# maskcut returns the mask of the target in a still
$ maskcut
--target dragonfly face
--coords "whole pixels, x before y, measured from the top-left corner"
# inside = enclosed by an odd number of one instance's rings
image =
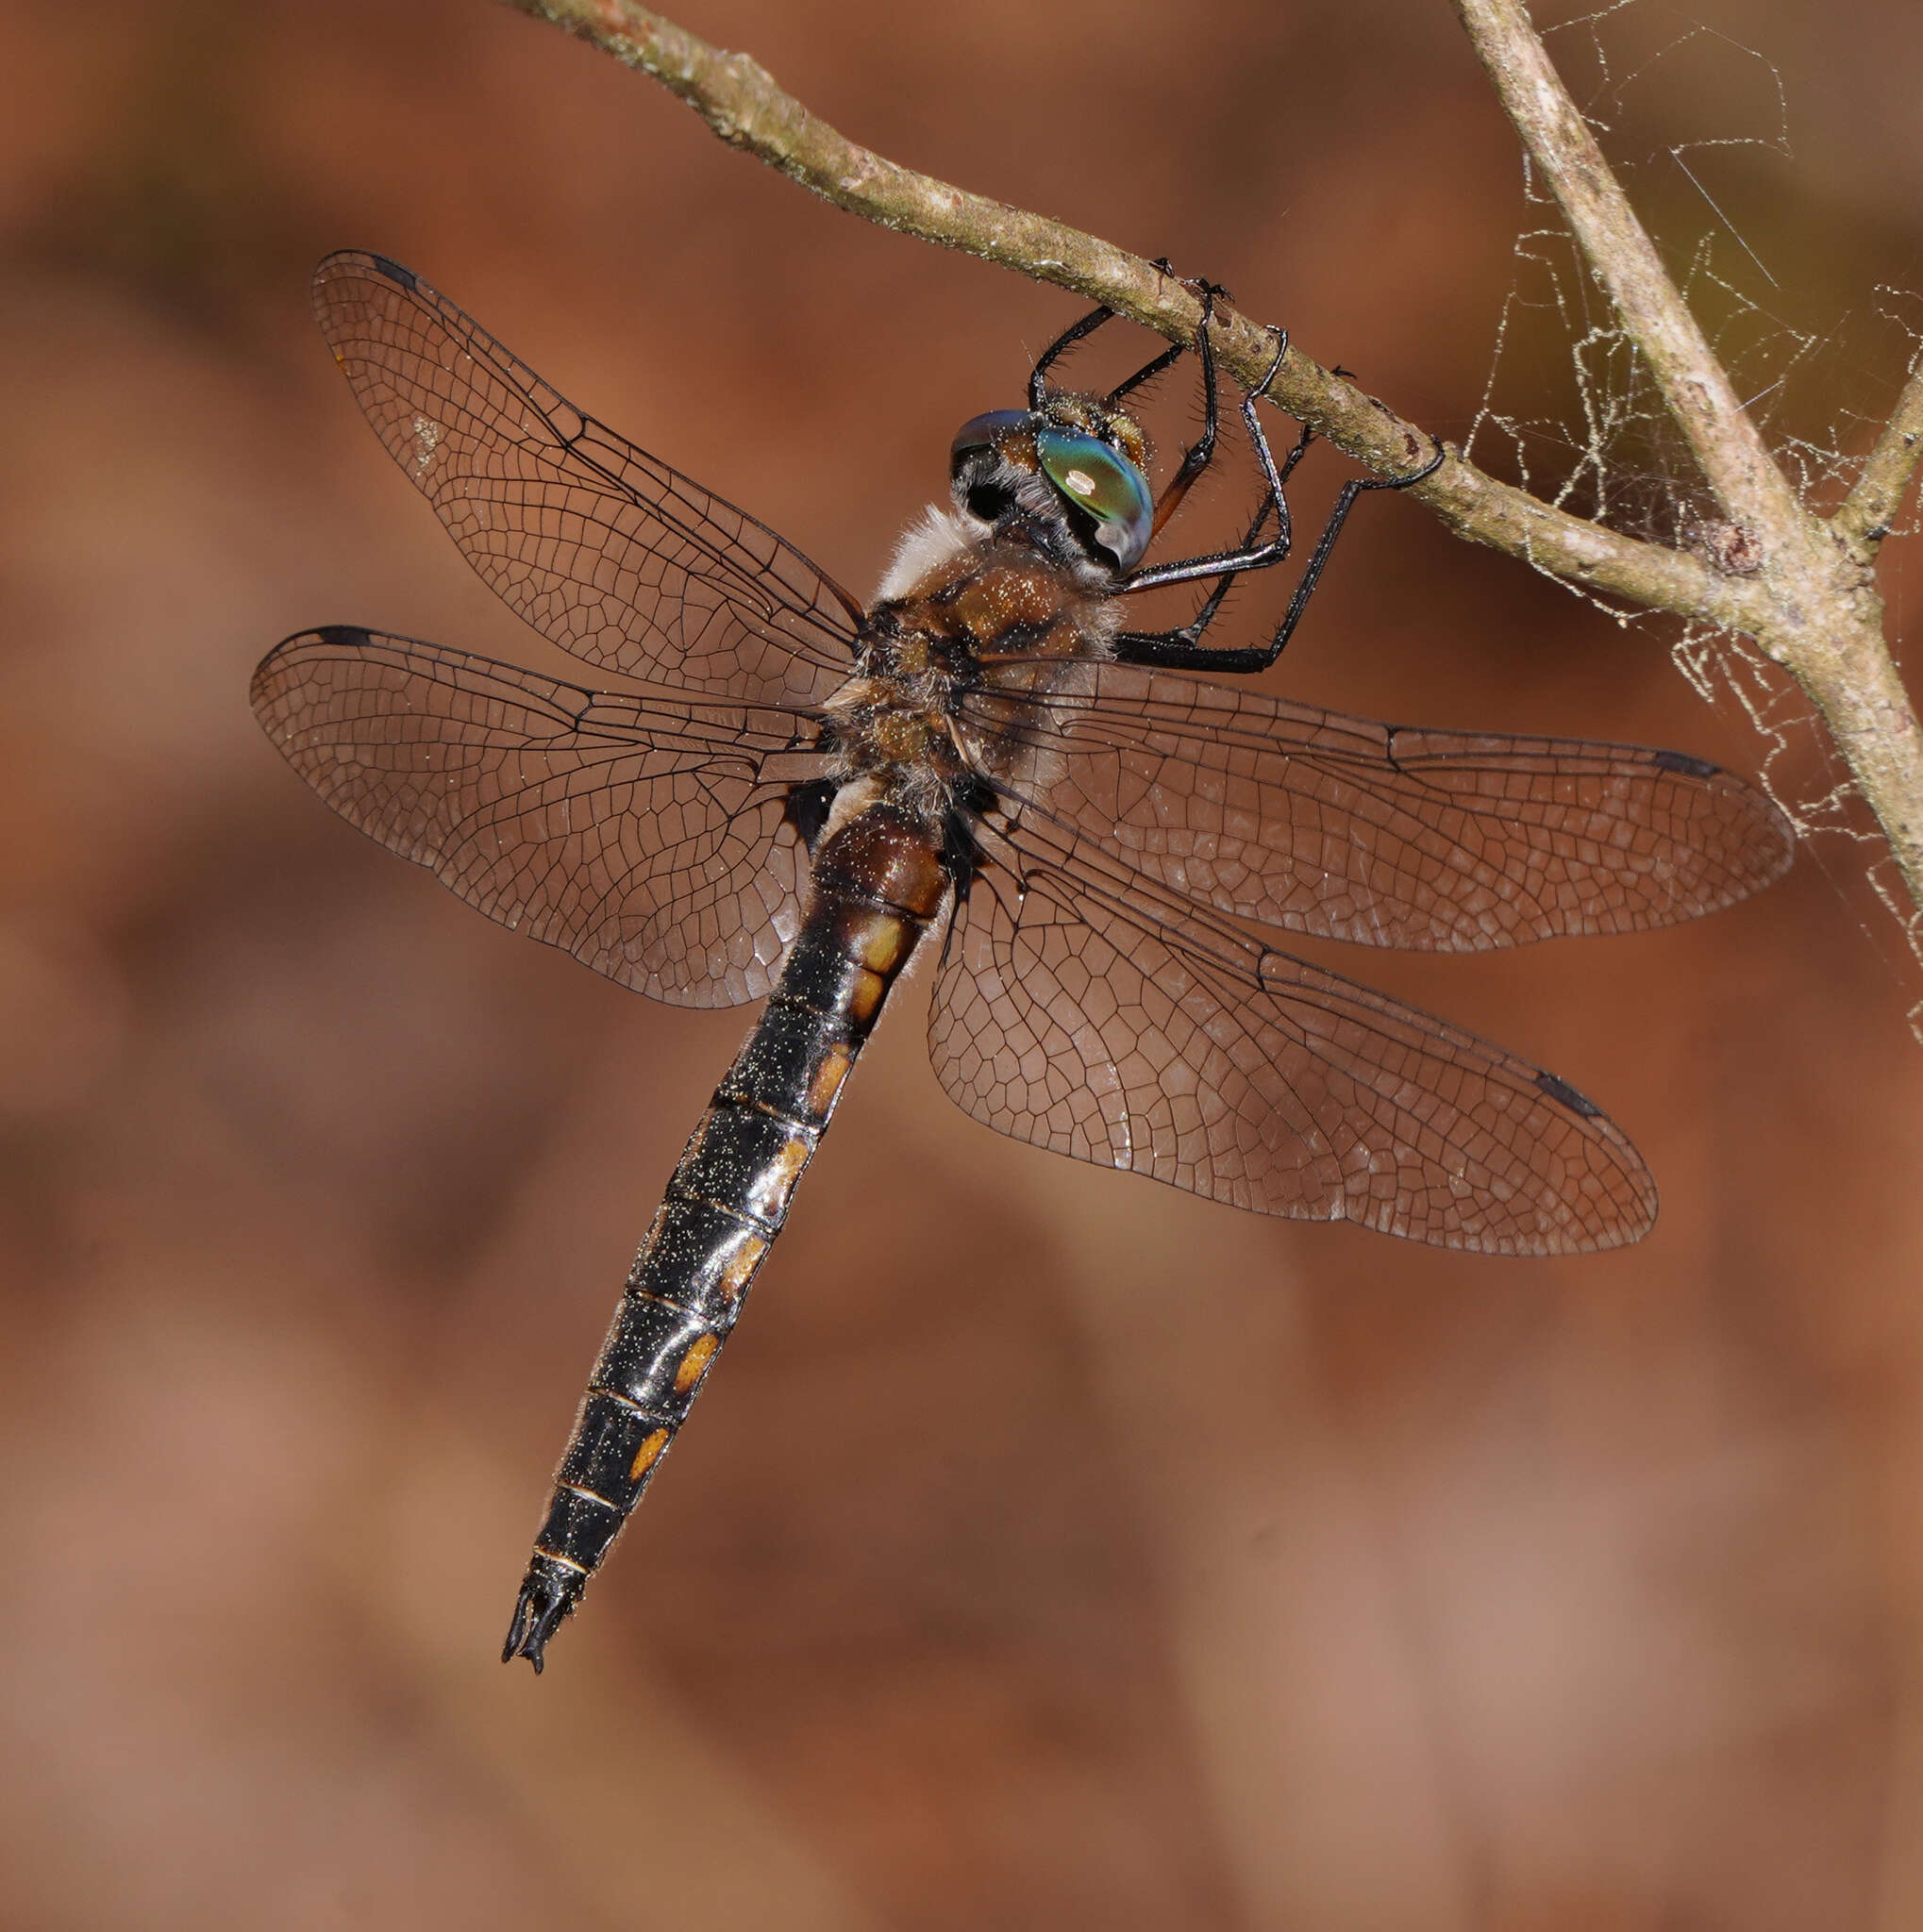
[[[995,411],[974,418],[958,432],[951,446],[951,489],[958,508],[998,531],[1024,525],[1062,569],[1106,588],[1139,564],[1153,534],[1154,503],[1145,475],[1146,440],[1132,418],[1093,397],[1054,395],[1041,411]]]
[[[1148,546],[1213,446],[1214,399],[1203,333],[1207,428],[1156,503],[1142,432],[1118,399],[1170,355],[1105,398],[1056,393],[1033,378],[1028,407],[972,419],[951,448],[952,504],[913,526],[868,609],[773,532],[579,411],[416,276],[382,258],[348,253],[316,273],[317,316],[374,428],[482,576],[538,630],[593,669],[589,686],[352,626],[291,637],[260,664],[253,700],[271,739],[328,804],[481,909],[652,997],[699,1007],[767,1002],[695,1131],[631,1272],[537,1540],[508,1645],[536,1663],[651,1477],[728,1331],[893,981],[926,935],[937,938],[929,1057],[949,1096],[1001,1133],[1235,1206],[1492,1253],[1567,1253],[1635,1241],[1654,1220],[1654,1185],[1628,1140],[1570,1085],[1527,1060],[1289,953],[1289,932],[1406,949],[1466,950],[1663,925],[1725,906],[1780,876],[1792,854],[1782,815],[1745,783],[1688,755],[1566,740],[1388,727],[1182,675],[1272,661],[1302,600],[1266,650],[1201,646],[1229,578],[1286,554],[1285,476],[1243,405],[1268,489],[1237,551],[1149,564]],[[1137,590],[1202,579],[1217,586],[1190,625],[1161,634],[1126,627]]]

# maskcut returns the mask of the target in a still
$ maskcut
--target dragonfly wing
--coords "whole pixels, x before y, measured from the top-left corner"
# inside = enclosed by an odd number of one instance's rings
[[[1666,925],[1731,904],[1779,878],[1793,858],[1793,833],[1783,814],[1753,786],[1685,754],[1580,741],[1399,728],[1166,673],[1107,664],[1094,668],[1082,689],[1035,700],[985,688],[964,700],[964,723],[976,761],[989,774],[1007,764],[1009,794],[1172,891],[1259,924],[1353,941],[1423,950],[1475,951],[1556,936],[1627,932]]]
[[[497,922],[566,950],[598,972],[670,1004],[728,1007],[765,996],[799,921],[806,857],[787,810],[790,788],[820,774],[808,719],[749,705],[644,698],[588,690],[479,658],[352,627],[331,627],[289,638],[265,658],[253,679],[252,701],[265,731],[298,773],[343,816],[393,851],[430,869],[450,890]]]
[[[850,672],[860,607],[810,560],[752,517],[716,497],[574,407],[452,304],[405,268],[377,256],[349,251],[323,260],[312,282],[315,316],[366,415],[391,455],[426,497],[471,564],[517,613],[553,642],[592,664],[648,682],[769,703],[807,703],[824,695]]]
[[[1490,1252],[1543,1255],[1611,1247],[1639,1239],[1655,1219],[1654,1182],[1623,1134],[1567,1084],[1486,1041],[1322,969],[1250,941],[1140,879],[1090,864],[1083,851],[1030,822],[1002,835],[982,831],[986,865],[960,907],[935,988],[930,1052],[941,1084],[966,1112],[1001,1132],[1096,1164],[1145,1174],[1231,1206],[1305,1219],[1347,1220],[1430,1244]]]

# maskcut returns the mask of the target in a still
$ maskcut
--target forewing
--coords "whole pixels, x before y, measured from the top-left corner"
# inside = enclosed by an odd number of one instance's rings
[[[265,658],[253,679],[252,701],[264,729],[294,768],[341,815],[395,853],[430,869],[450,890],[497,922],[560,947],[619,982],[672,1004],[720,1008],[761,998],[771,989],[781,952],[798,927],[805,857],[786,814],[788,786],[820,774],[807,721],[751,706],[640,698],[577,688],[508,665],[360,629],[334,627],[291,637]]]
[[[1196,917],[1157,889],[1091,871],[1085,855],[1029,824],[1004,840],[983,832],[987,866],[960,908],[934,992],[929,1050],[942,1086],[969,1114],[1007,1135],[1095,1163],[1144,1174],[1233,1206],[1303,1219],[1347,1220],[1426,1243],[1488,1252],[1550,1254],[1610,1247],[1639,1239],[1655,1218],[1655,1186],[1631,1144],[1571,1087],[1494,1045],[1354,983]]]
[[[831,579],[772,531],[579,411],[412,272],[375,255],[343,252],[321,263],[311,289],[318,323],[380,441],[434,508],[472,565],[517,613],[552,641],[590,663],[648,682],[767,703],[810,703],[849,673],[859,608]]]
[[[994,772],[1009,738],[1019,746],[1007,787],[1024,801],[1169,889],[1246,920],[1347,941],[1425,950],[1479,950],[1555,936],[1624,932],[1662,926],[1730,905],[1779,878],[1794,856],[1789,822],[1760,791],[1714,766],[1681,754],[1581,741],[1400,728],[1161,672],[1107,664],[1093,668],[1082,690],[1038,701],[984,688],[963,701],[964,726],[976,762]]]

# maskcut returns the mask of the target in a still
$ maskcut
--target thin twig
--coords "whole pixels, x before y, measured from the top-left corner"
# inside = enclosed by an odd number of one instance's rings
[[[1838,536],[1866,564],[1895,523],[1904,498],[1923,458],[1923,366],[1913,372],[1895,411],[1868,455],[1861,474],[1831,521]]]
[[[1467,33],[1537,169],[1549,185],[1590,267],[1605,288],[1730,519],[1756,558],[1761,608],[1739,625],[1794,675],[1816,708],[1890,844],[1914,905],[1923,909],[1923,736],[1884,641],[1882,604],[1870,572],[1875,547],[1864,541],[1871,524],[1885,524],[1917,460],[1917,419],[1923,408],[1915,380],[1845,508],[1846,519],[1833,527],[1802,506],[1711,350],[1534,31],[1522,0],[1454,0]]]
[[[1705,476],[1733,522],[1765,507],[1781,516],[1794,518],[1798,508],[1793,492],[1674,283],[1579,109],[1569,96],[1519,0],[1454,0],[1463,24],[1513,123],[1555,196],[1581,250],[1635,341]]]
[[[505,0],[519,10],[545,19],[656,78],[694,109],[713,131],[846,211],[888,228],[989,260],[1097,302],[1176,342],[1192,343],[1202,311],[1193,290],[1150,262],[1065,224],[973,193],[895,164],[849,141],[788,95],[751,57],[719,50],[633,0]],[[1452,452],[1441,468],[1412,491],[1462,537],[1510,554],[1598,594],[1747,631],[1754,599],[1747,580],[1723,575],[1692,554],[1636,540],[1568,514],[1479,470]],[[1292,346],[1266,390],[1269,400],[1380,476],[1413,474],[1434,449],[1428,434]],[[1274,355],[1270,331],[1225,305],[1217,305],[1213,328],[1218,364],[1246,387],[1261,381]]]
[[[1566,513],[1475,468],[1455,453],[1411,492],[1463,538],[1498,549],[1591,591],[1752,637],[1802,683],[1890,841],[1914,902],[1923,908],[1923,739],[1882,641],[1882,609],[1868,565],[1923,453],[1923,379],[1913,383],[1832,526],[1804,509],[1743,408],[1516,0],[1454,0],[1511,116],[1639,348],[1756,569],[1731,575],[1688,553],[1636,540]],[[1194,291],[1144,259],[1079,230],[906,169],[850,142],[791,97],[748,56],[724,53],[633,0],[508,0],[657,78],[697,112],[713,131],[844,209],[888,228],[977,256],[1095,301],[1176,342],[1192,343],[1202,314]],[[1380,476],[1411,474],[1434,447],[1427,434],[1292,346],[1266,389],[1269,399]],[[1220,367],[1246,386],[1260,382],[1275,351],[1270,332],[1221,305],[1212,325]]]

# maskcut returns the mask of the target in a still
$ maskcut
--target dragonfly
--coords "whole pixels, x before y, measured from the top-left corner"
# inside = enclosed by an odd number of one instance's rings
[[[1573,1085],[1524,1058],[1286,950],[1286,935],[1446,953],[1664,926],[1731,904],[1780,877],[1793,856],[1789,824],[1759,789],[1691,755],[1568,739],[1405,727],[1363,720],[1191,675],[1260,671],[1285,644],[1350,502],[1375,479],[1346,485],[1271,640],[1241,648],[1203,642],[1231,580],[1289,554],[1285,481],[1309,435],[1277,461],[1247,392],[1238,405],[1263,486],[1239,546],[1152,564],[1148,553],[1217,445],[1213,286],[1200,283],[1204,428],[1159,493],[1131,393],[1185,351],[1176,346],[1104,394],[1057,387],[1051,367],[1110,313],[1083,316],[1035,364],[1025,407],[977,416],[952,441],[950,500],[913,523],[866,606],[773,531],[575,407],[412,272],[378,255],[348,251],[324,260],[312,282],[316,318],[374,430],[482,578],[535,630],[591,669],[585,684],[363,627],[330,625],[286,639],[258,667],[251,700],[273,743],[336,812],[492,917],[661,1002],[761,1008],[693,1132],[632,1266],[559,1467],[502,1653],[537,1670],[674,1441],[737,1318],[890,991],[912,958],[930,961],[929,1058],[941,1086],[970,1116],[1014,1139],[1233,1206],[1495,1255],[1567,1255],[1637,1241],[1655,1219],[1655,1185],[1629,1139]],[[1211,587],[1187,625],[1131,628],[1134,596],[1171,584]]]

